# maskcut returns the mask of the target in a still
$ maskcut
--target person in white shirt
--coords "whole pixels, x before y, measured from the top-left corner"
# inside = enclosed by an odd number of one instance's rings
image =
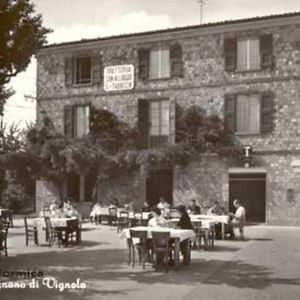
[[[229,213],[229,214],[232,219],[231,223],[230,224],[230,234],[232,238],[234,235],[234,233],[233,228],[238,227],[240,232],[240,236],[242,240],[244,237],[244,224],[246,220],[246,211],[244,207],[243,207],[238,199],[235,199],[233,203],[234,207],[236,207],[236,209],[235,213]]]
[[[152,217],[148,222],[148,226],[151,227],[163,227],[167,225],[167,221],[161,214],[161,210],[157,207],[156,207],[151,210]]]
[[[168,215],[170,211],[170,204],[167,202],[165,200],[163,196],[160,196],[159,199],[159,203],[157,205],[157,209],[158,207],[161,211],[163,217],[168,217]]]

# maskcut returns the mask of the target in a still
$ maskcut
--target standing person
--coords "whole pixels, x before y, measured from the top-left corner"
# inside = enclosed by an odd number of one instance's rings
[[[238,227],[240,232],[240,238],[243,239],[244,237],[244,226],[246,219],[246,211],[244,207],[243,207],[238,199],[235,199],[233,203],[233,204],[236,209],[235,213],[229,213],[229,215],[232,219],[232,221],[228,224],[229,226],[229,232],[232,239],[234,236],[234,227]]]
[[[199,207],[196,203],[196,200],[194,199],[191,200],[191,204],[188,208],[189,213],[194,215],[197,214],[201,214],[201,212],[200,205]]]

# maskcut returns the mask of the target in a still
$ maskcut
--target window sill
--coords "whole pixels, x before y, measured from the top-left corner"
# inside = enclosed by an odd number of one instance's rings
[[[160,78],[147,78],[147,81],[153,81],[151,82],[160,81],[166,81],[174,78],[172,77],[164,77]]]
[[[76,88],[83,87],[89,87],[93,85],[91,81],[90,83],[85,83],[79,84],[81,83],[77,84],[73,84],[72,87]]]
[[[249,69],[245,70],[241,69],[237,69],[234,71],[232,71],[239,74],[242,73],[248,73],[259,72],[263,70],[262,68],[258,68],[256,69]]]
[[[246,133],[235,132],[234,135],[237,136],[244,137],[259,136],[263,133],[260,132],[250,133],[244,132]]]

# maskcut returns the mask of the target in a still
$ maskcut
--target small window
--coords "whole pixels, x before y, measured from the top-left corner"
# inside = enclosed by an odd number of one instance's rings
[[[254,38],[250,39],[238,39],[237,44],[237,70],[243,71],[250,70],[256,70],[260,69],[261,64],[260,59],[260,42],[258,38]]]
[[[75,59],[75,70],[74,74],[75,76],[74,80],[75,84],[87,84],[91,83],[91,58],[89,57],[81,57]]]
[[[169,102],[168,100],[165,100],[161,101],[156,101],[150,102],[150,131],[149,129],[150,135],[150,144],[152,147],[167,143],[169,138],[170,128],[169,124],[170,122],[170,109]]]
[[[150,51],[150,62],[149,77],[150,79],[169,78],[170,76],[170,56],[169,49],[154,49]]]
[[[238,95],[236,101],[236,133],[260,133],[260,102],[259,95],[253,94],[251,95]]]

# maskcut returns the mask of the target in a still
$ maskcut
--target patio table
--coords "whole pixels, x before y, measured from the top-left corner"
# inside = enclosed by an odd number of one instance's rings
[[[221,223],[221,233],[223,241],[225,238],[225,224],[228,224],[229,220],[229,216],[227,215],[208,215],[198,214],[196,215],[190,215],[191,221],[198,221],[205,222],[210,220],[211,221],[215,222],[215,224],[220,223]]]
[[[170,238],[174,240],[174,254],[175,268],[177,271],[179,267],[180,247],[180,242],[194,238],[195,238],[196,234],[193,230],[189,230],[169,228],[151,227],[144,226],[140,226],[138,227],[126,228],[121,232],[120,237],[129,240],[130,238],[130,230],[141,231],[147,231],[147,238],[150,239],[152,238],[152,232],[170,232]],[[186,242],[188,243],[184,243],[185,247],[184,252],[184,264],[188,265],[190,262],[190,243]]]
[[[34,220],[34,224],[37,229],[37,236],[38,244],[45,244],[47,243],[46,238],[46,234],[44,229],[46,226],[45,219],[43,218],[35,218]],[[73,218],[53,218],[49,219],[51,220],[52,227],[63,230],[66,230],[68,226],[68,222],[70,222],[70,220],[76,220],[76,217],[71,217]]]

